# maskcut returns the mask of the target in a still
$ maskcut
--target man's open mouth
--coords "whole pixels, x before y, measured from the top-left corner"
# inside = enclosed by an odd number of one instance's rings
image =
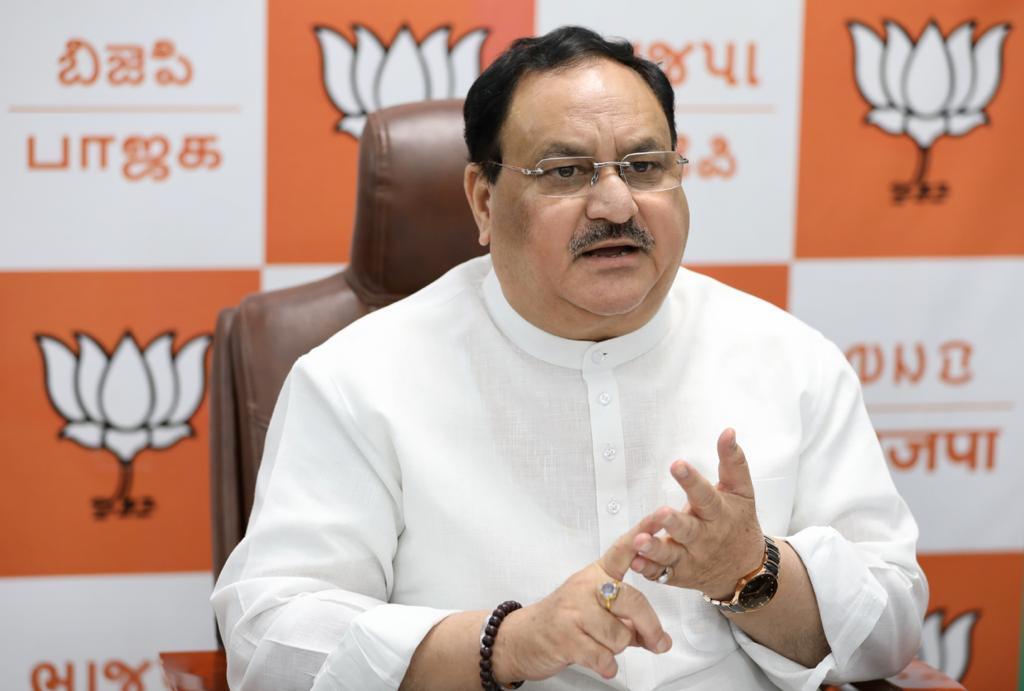
[[[581,256],[586,257],[591,257],[610,258],[624,256],[635,253],[640,250],[636,247],[631,245],[611,245],[583,252]]]

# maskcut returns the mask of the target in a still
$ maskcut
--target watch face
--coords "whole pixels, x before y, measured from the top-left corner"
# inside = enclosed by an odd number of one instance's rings
[[[776,592],[778,587],[778,582],[777,577],[769,573],[763,573],[753,578],[743,589],[740,594],[739,603],[744,609],[756,609],[766,604],[772,599]]]

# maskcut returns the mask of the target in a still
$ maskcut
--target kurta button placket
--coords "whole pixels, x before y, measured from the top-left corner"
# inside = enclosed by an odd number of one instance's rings
[[[624,449],[622,417],[615,366],[619,364],[614,347],[609,349],[605,344],[594,344],[582,357],[582,373],[588,392],[593,462],[598,512],[598,522],[600,534],[600,548],[603,553],[630,527],[629,518],[625,455],[618,452]]]

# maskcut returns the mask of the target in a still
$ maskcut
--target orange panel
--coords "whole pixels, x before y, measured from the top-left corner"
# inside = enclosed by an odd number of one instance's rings
[[[1018,666],[1017,661],[1021,638],[1022,583],[1024,579],[1024,553],[988,553],[984,554],[940,555],[920,556],[920,562],[929,579],[930,591],[926,637],[940,630],[935,624],[941,621],[941,635],[938,640],[941,653],[943,671],[957,679],[959,669],[947,668],[966,655],[966,671],[959,679],[967,689],[1017,689]]]
[[[1024,3],[1004,1],[978,3],[965,0],[910,0],[896,4],[888,0],[807,3],[796,248],[798,257],[868,257],[994,255],[1024,253],[1024,195],[1014,193],[1012,181],[1024,143],[1024,90],[1017,88],[1024,65],[1024,48],[1017,29],[1024,23]],[[910,119],[872,107],[855,78],[855,58],[859,55],[877,102],[886,105],[886,94],[928,116]],[[900,44],[913,47],[906,61],[899,60]],[[968,20],[976,24],[964,33],[949,37]],[[887,80],[884,65],[903,65]],[[865,122],[870,112],[889,129]],[[954,53],[967,71],[953,72]],[[861,49],[855,51],[851,30],[859,33]],[[985,100],[986,84],[995,86],[994,96]],[[972,121],[988,123],[968,129]]]
[[[728,285],[761,298],[783,309],[788,309],[788,266],[783,264],[777,265],[704,265],[688,266],[687,268],[709,276]]]
[[[0,399],[0,447],[4,454],[4,481],[0,487],[0,576],[204,570],[210,568],[210,536],[208,422],[205,385],[210,351],[201,340],[193,346],[193,367],[173,358],[189,340],[213,333],[217,311],[259,288],[259,273],[254,271],[0,273],[0,349],[4,354],[4,395]],[[144,349],[165,332],[174,332],[171,348],[162,359],[152,350],[153,365],[139,358],[134,344]],[[116,496],[122,469],[117,453],[131,461],[131,486],[117,501],[93,503]],[[103,363],[128,334],[121,365],[104,368]],[[65,427],[75,408],[100,424],[81,421],[74,432]],[[86,366],[78,333],[91,351],[93,366]],[[46,337],[53,354],[45,359],[39,337]],[[50,397],[55,388],[65,392],[62,401]],[[119,425],[121,429],[103,426],[102,421]],[[56,383],[47,387],[48,372]]]
[[[341,117],[325,90],[322,55],[313,29],[326,26],[353,42],[355,24],[368,28],[387,47],[402,27],[408,26],[417,43],[442,25],[450,28],[450,45],[472,30],[483,28],[489,32],[481,48],[481,63],[487,65],[515,38],[533,33],[533,3],[508,3],[497,0],[435,0],[426,4],[385,0],[357,5],[329,0],[274,1],[269,2],[267,116],[267,262],[275,263],[348,261],[354,211],[357,162],[357,140],[336,128]]]

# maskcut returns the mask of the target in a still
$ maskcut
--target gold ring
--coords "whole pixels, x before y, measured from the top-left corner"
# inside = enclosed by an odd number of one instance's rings
[[[603,601],[604,606],[606,610],[611,611],[612,604],[619,595],[622,585],[621,581],[616,580],[612,580],[604,583],[599,586],[598,591]]]

